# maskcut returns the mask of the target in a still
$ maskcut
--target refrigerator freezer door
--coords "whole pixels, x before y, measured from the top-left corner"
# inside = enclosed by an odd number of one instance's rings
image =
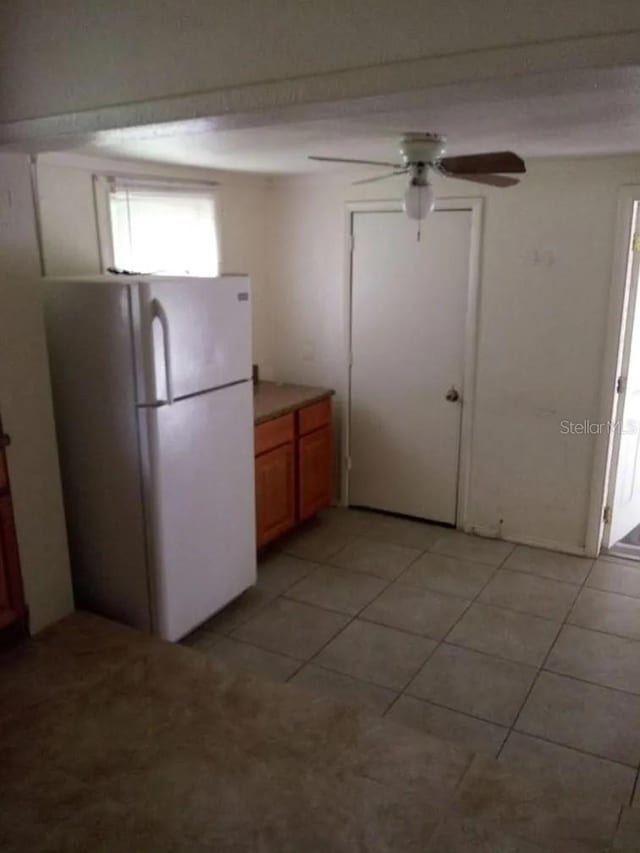
[[[138,402],[146,405],[172,396],[177,399],[250,378],[252,373],[251,331],[251,299],[249,278],[245,276],[222,276],[217,278],[150,278],[138,280],[139,301],[137,323],[139,328],[138,343],[142,350],[143,370],[138,382]]]
[[[151,579],[155,632],[165,639],[176,641],[256,582],[255,503],[253,441],[253,394],[251,382],[245,382],[156,408],[139,409],[142,436],[147,440],[148,467],[146,481],[146,498],[150,516],[152,552]]]

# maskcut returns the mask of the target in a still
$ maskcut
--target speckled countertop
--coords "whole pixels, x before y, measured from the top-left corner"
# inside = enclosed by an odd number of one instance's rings
[[[254,421],[256,425],[263,422],[283,415],[331,396],[335,393],[332,389],[317,387],[266,381],[261,380],[254,386]]]

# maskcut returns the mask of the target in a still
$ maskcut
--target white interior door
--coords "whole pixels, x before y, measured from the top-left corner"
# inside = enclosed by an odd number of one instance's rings
[[[629,303],[622,363],[622,375],[624,379],[624,388],[620,396],[617,417],[617,449],[614,444],[614,456],[618,458],[614,473],[615,484],[608,544],[612,546],[640,524],[640,300],[638,296],[640,269],[640,253],[634,251],[631,245],[628,260],[629,288]]]
[[[352,365],[351,374],[349,503],[452,524],[456,522],[461,416],[470,261],[471,209],[440,210],[433,212],[423,225],[421,240],[416,240],[416,226],[401,211],[353,213],[354,245],[352,267]],[[447,392],[456,390],[460,400],[447,401]]]

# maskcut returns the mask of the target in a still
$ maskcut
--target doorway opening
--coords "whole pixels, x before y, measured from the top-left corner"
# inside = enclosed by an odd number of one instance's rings
[[[443,199],[425,222],[420,241],[416,239],[415,223],[407,219],[399,204],[379,203],[349,207],[350,262],[349,297],[349,412],[346,441],[345,492],[348,505],[464,528],[468,481],[475,360],[476,316],[481,200]]]
[[[620,339],[612,418],[609,424],[610,446],[610,472],[604,516],[602,545],[607,553],[640,561],[640,293],[640,189],[629,198],[624,217],[623,234],[620,253],[624,285],[620,330]]]

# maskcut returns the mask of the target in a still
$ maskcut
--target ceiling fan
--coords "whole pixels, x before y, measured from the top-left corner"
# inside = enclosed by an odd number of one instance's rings
[[[474,154],[463,156],[445,157],[446,137],[428,133],[407,133],[401,138],[400,149],[401,163],[320,156],[309,156],[310,160],[371,165],[392,168],[391,172],[352,182],[357,185],[383,180],[408,173],[410,180],[404,198],[404,210],[411,219],[423,220],[433,208],[435,199],[433,189],[428,179],[430,169],[444,176],[504,188],[518,184],[519,180],[504,173],[521,174],[526,172],[524,161],[515,153],[508,151]]]

